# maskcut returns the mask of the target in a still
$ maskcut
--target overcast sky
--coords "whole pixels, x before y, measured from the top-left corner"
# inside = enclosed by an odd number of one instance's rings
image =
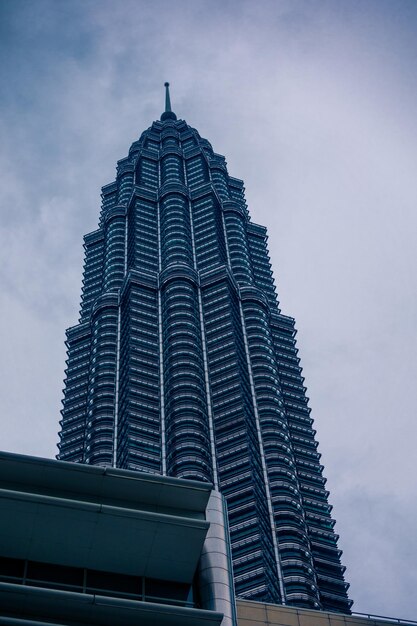
[[[127,154],[128,147],[163,111],[163,81],[170,80],[173,109],[227,158],[230,175],[243,179],[253,221],[267,225],[273,266],[283,313],[296,317],[299,348],[335,515],[355,611],[417,619],[416,312],[415,252],[417,199],[417,0],[293,0],[223,1],[0,0],[0,104],[3,115],[0,124],[1,226],[0,245],[1,315],[1,449],[49,457],[55,456],[65,356],[64,329],[77,323],[83,258],[82,235],[97,228],[101,186],[114,180],[116,161]]]

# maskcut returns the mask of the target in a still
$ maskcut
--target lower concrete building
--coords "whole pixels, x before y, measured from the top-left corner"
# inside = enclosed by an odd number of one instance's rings
[[[346,615],[332,612],[311,610],[257,602],[241,600],[237,599],[238,626],[389,626],[389,624],[395,624],[398,626],[408,626],[417,625],[417,621],[403,620],[388,617],[359,615]]]
[[[227,540],[224,524],[222,495],[211,491],[210,484],[107,468],[93,467],[0,452],[0,624],[34,626],[44,624],[113,626],[118,625],[165,626],[232,626],[236,623]]]

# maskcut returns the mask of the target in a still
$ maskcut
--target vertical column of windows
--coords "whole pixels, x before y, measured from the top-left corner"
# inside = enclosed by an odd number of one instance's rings
[[[234,188],[236,187],[230,186],[229,190],[232,199],[237,201],[240,202],[244,201],[244,197],[242,191],[239,189]]]
[[[203,138],[201,138],[199,134],[196,130],[195,132],[198,139],[199,146],[202,148],[204,153],[211,156],[212,157],[214,157],[213,149],[211,144],[207,139]],[[225,161],[224,157],[222,161]]]
[[[179,182],[183,183],[184,179],[183,168],[181,158],[176,154],[169,154],[163,157],[161,162],[162,184],[173,182]]]
[[[186,160],[186,167],[187,183],[191,190],[208,182],[209,178],[207,165],[204,158],[200,154],[192,158]]]
[[[119,426],[119,402],[121,354],[120,350],[121,328],[120,289],[122,285],[127,271],[128,253],[128,205],[132,196],[135,171],[135,160],[130,156],[118,162],[118,173],[117,177],[118,189],[118,206],[113,209],[110,214],[111,218],[107,219],[106,248],[107,255],[105,268],[108,273],[104,278],[108,291],[118,290],[116,349],[114,406],[113,438],[112,461],[113,466],[117,466]],[[109,227],[113,231],[109,234]]]
[[[214,489],[218,491],[219,487],[214,432],[213,418],[211,400],[211,394],[207,356],[207,351],[202,300],[200,280],[199,279],[197,288],[198,304],[198,313],[201,335],[201,342],[203,362],[205,391],[206,395],[207,416],[211,459],[211,466],[213,479]],[[189,200],[190,226],[190,232],[192,241],[193,257],[193,268],[197,273],[197,264],[196,243],[195,232],[196,222],[191,200]],[[184,178],[187,185],[186,166],[183,160]]]
[[[125,272],[126,220],[126,216],[116,213],[110,217],[107,221],[105,229],[105,254],[103,286],[105,291],[115,290],[121,286]]]
[[[176,131],[168,131],[170,134],[171,132],[174,134],[167,136],[163,136],[165,135],[167,131],[166,131],[162,133],[163,138],[162,143],[163,149],[171,147],[177,148],[179,146],[179,142]]]
[[[85,437],[87,396],[89,376],[90,350],[91,339],[88,325],[84,325],[67,330],[67,352],[68,356],[65,383],[61,425],[58,459],[66,461],[82,462],[84,457],[84,445]]]
[[[239,310],[244,342],[246,362],[250,383],[251,397],[254,416],[254,420],[258,442],[259,452],[259,464],[261,469],[266,498],[266,507],[264,521],[267,527],[269,524],[269,529],[272,535],[274,574],[277,574],[280,595],[282,604],[286,604],[286,599],[282,577],[282,573],[277,545],[269,485],[266,467],[263,442],[259,418],[259,414],[255,394],[255,387],[251,362],[250,358],[249,345],[242,303],[240,300],[239,305]]]
[[[249,216],[249,212],[247,208],[247,205],[245,197],[243,181],[230,176],[228,176],[228,186],[231,199],[238,202],[239,206],[242,207],[244,213]]]
[[[138,161],[137,172],[137,184],[146,187],[154,189],[158,188],[158,168],[157,161],[143,157]]]
[[[116,364],[117,352],[118,314],[117,295],[102,296],[101,302],[96,304],[93,314],[92,325],[91,365],[87,409],[87,418],[85,462],[96,465],[109,466],[113,465],[113,446],[115,403]]]
[[[274,315],[272,329],[284,403],[290,432],[303,509],[305,513],[313,561],[322,608],[326,610],[348,611],[351,603],[347,598],[347,587],[343,575],[345,568],[340,565],[340,552],[337,547],[338,535],[333,531],[334,521],[331,517],[331,508],[328,502],[328,493],[325,489],[325,480],[322,475],[323,466],[321,464],[311,418],[296,347],[294,320],[285,316]]]
[[[219,195],[220,199],[225,200],[230,199],[230,194],[227,182],[227,174],[223,168],[211,167],[211,176],[214,187]]]
[[[92,305],[99,296],[102,290],[102,282],[104,255],[104,242],[103,235],[99,230],[97,232],[85,237],[85,259],[83,277],[83,283],[81,301],[80,321],[84,322],[88,319],[91,312]]]
[[[132,171],[126,171],[118,177],[118,204],[127,205],[129,201],[132,194],[133,188],[133,180],[134,176],[133,169],[133,164],[130,165]]]
[[[126,240],[126,266],[125,273],[130,269],[135,267],[136,257],[136,229],[137,207],[138,201],[134,202],[131,202],[128,208],[126,218],[127,235]]]
[[[158,153],[159,149],[159,142],[149,139],[148,139],[145,144],[145,147],[149,150],[155,153]]]
[[[197,286],[191,282],[178,276],[169,281],[162,289],[162,317],[164,337],[164,372],[166,419],[167,473],[177,477],[198,479],[211,482],[213,478],[211,464],[210,443],[204,377],[204,369],[199,321]]]
[[[306,523],[303,512],[296,473],[295,462],[284,412],[278,372],[274,357],[274,346],[269,327],[269,315],[267,306],[249,293],[244,293],[242,304],[251,362],[251,366],[269,485],[269,489],[279,547],[280,563],[286,595],[287,603],[308,608],[318,608],[319,600],[313,572]],[[291,543],[291,555],[286,550]]]
[[[135,163],[138,157],[141,150],[144,146],[144,142],[142,137],[138,140],[133,142],[129,150],[129,152],[128,159],[129,163]]]
[[[265,505],[266,496],[259,459],[259,449],[251,405],[250,387],[245,362],[243,339],[240,327],[237,296],[230,287],[229,278],[202,287],[207,353],[210,376],[210,383],[220,488],[227,501],[231,538],[235,586],[238,596],[273,602],[279,601],[280,595],[276,580],[271,529],[265,522],[268,517]]]
[[[188,202],[184,196],[175,193],[171,193],[164,196],[160,203],[161,209],[161,244],[162,268],[166,267],[170,264],[176,264],[180,263],[192,266],[193,260],[190,229],[190,222]]]
[[[131,256],[131,261],[128,267],[133,267],[142,271],[158,272],[158,240],[157,217],[157,208],[156,203],[148,201],[139,197],[136,201],[134,211],[132,214],[131,226],[129,228],[129,256]]]
[[[267,246],[266,229],[262,229],[256,225],[248,224],[248,248],[250,255],[253,276],[255,284],[261,289],[268,299],[270,306],[275,310],[277,306],[277,301],[273,276]]]
[[[231,268],[234,276],[238,284],[247,284],[252,282],[253,278],[248,247],[244,216],[234,209],[224,209],[224,221],[226,232]]]
[[[102,188],[102,205],[100,215],[99,226],[101,227],[103,225],[105,216],[109,211],[112,208],[117,205],[117,183],[116,181]]]
[[[158,326],[159,348],[159,378],[160,412],[161,440],[161,467],[163,476],[167,474],[166,451],[166,429],[165,406],[165,385],[164,362],[163,332],[162,317],[162,298],[160,289],[158,289]]]
[[[164,354],[163,334],[162,313],[162,298],[160,286],[160,273],[162,269],[162,245],[161,222],[161,204],[158,200],[157,207],[157,224],[158,246],[158,321],[159,343],[159,372],[160,394],[160,413],[161,435],[161,467],[163,475],[167,475],[166,432],[165,394]],[[161,165],[159,160],[158,165],[158,172],[159,188],[161,185]]]
[[[222,224],[221,209],[216,199],[211,194],[192,202],[192,208],[196,254],[197,266],[199,270],[207,270],[219,264],[226,264],[227,260]]]
[[[159,380],[157,311],[157,290],[130,281],[123,295],[121,306],[120,371],[119,410],[119,440],[117,466],[122,468],[153,473],[161,473],[161,450]]]
[[[185,151],[189,149],[194,147],[196,144],[195,140],[191,135],[190,137],[186,137],[182,139],[182,149]]]

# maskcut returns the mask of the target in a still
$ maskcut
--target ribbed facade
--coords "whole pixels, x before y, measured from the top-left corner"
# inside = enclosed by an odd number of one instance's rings
[[[236,594],[240,598],[348,613],[350,606],[325,484],[296,346],[294,320],[280,313],[268,254],[266,228],[252,223],[246,206],[243,182],[228,175],[224,157],[213,152],[211,144],[169,110],[131,145],[128,157],[118,162],[116,181],[102,188],[102,208],[98,230],[85,236],[85,263],[79,324],[67,331],[68,356],[58,459],[212,482],[227,499]]]

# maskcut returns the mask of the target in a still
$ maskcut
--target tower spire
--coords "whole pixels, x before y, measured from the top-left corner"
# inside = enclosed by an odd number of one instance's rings
[[[164,85],[166,90],[165,95],[165,112],[171,112],[171,105],[169,87],[169,82],[165,82]]]
[[[171,108],[171,104],[169,88],[169,82],[165,82],[164,84],[165,88],[165,110],[160,119],[163,121],[170,119],[176,120],[178,118],[177,117]]]

